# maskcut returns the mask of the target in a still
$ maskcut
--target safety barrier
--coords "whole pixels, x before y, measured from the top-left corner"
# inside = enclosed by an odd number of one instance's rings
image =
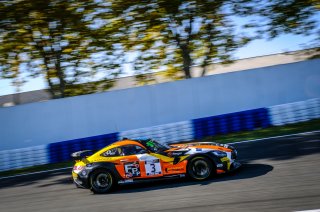
[[[113,134],[108,134],[96,136],[85,138],[71,140],[49,144],[48,147],[49,157],[48,159],[50,163],[56,163],[70,160],[71,156],[70,155],[74,152],[82,150],[95,150],[100,149],[118,140],[118,133],[111,133]]]
[[[265,128],[270,126],[270,121],[268,111],[266,108],[261,108],[259,109],[251,110],[233,113],[203,118],[193,120],[194,134],[194,139],[200,139],[208,136],[212,136],[221,134],[225,134],[242,131],[248,131],[253,130],[259,128]]]
[[[279,126],[289,124],[307,121],[313,119],[315,119],[320,118],[320,99],[310,99],[310,100],[291,103],[273,106],[269,108],[269,111],[271,119],[271,124],[275,126]]]
[[[125,138],[123,137],[131,138],[135,138],[144,137],[153,138],[161,142],[187,141],[193,139],[193,130],[192,121],[184,121],[182,122],[173,123],[143,128],[121,132],[120,133],[120,138]]]
[[[72,152],[78,151],[86,149],[96,150],[108,145],[113,142],[125,137],[132,138],[150,137],[163,142],[175,142],[192,140],[220,134],[225,134],[242,131],[246,131],[273,126],[278,126],[306,121],[314,119],[320,118],[320,99],[309,99],[309,100],[273,106],[268,108],[262,108],[220,115],[195,119],[189,121],[185,121],[137,129],[90,137],[52,143],[48,145],[44,145],[12,150],[0,151],[0,171],[15,169],[38,165],[61,162],[71,160],[70,156]]]
[[[13,169],[17,169],[31,166],[47,164],[51,162],[48,160],[49,156],[49,152],[47,148],[47,145],[39,145],[41,146],[36,146],[32,147],[17,149],[12,150],[0,151],[0,171],[10,170]]]

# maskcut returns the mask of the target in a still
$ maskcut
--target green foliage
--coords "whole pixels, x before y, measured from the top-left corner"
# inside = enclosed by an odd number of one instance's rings
[[[292,124],[290,124],[282,126],[273,126],[268,128],[262,129],[257,129],[253,131],[244,131],[222,135],[210,136],[209,136],[202,139],[200,140],[204,142],[211,141],[215,141],[221,143],[229,143],[243,141],[248,140],[261,139],[270,137],[287,135],[306,132],[317,131],[320,129],[320,119],[314,119],[309,121]]]
[[[274,38],[282,34],[286,33],[290,33],[300,35],[316,35],[316,38],[312,42],[303,44],[305,48],[315,48],[310,58],[311,59],[320,58],[320,1],[318,0],[291,0],[287,1],[273,0],[266,8],[261,10],[263,15],[267,18],[266,28],[270,38]]]
[[[42,76],[46,81],[51,93],[54,98],[92,93],[108,89],[114,84],[113,79],[122,74],[122,65],[130,62],[135,71],[138,84],[149,84],[155,82],[154,72],[161,71],[162,76],[176,80],[192,77],[190,70],[192,66],[202,67],[202,75],[206,75],[206,67],[210,64],[217,62],[227,64],[232,62],[232,54],[236,49],[245,45],[253,39],[265,37],[273,38],[285,33],[301,34],[306,35],[315,34],[319,36],[311,45],[318,47],[320,38],[319,20],[314,18],[319,12],[319,0],[290,0],[286,1],[274,0],[267,1],[249,0],[149,0],[145,1],[103,0],[2,0],[0,6],[0,77],[12,79],[14,84],[18,87],[30,77]],[[239,15],[251,20],[243,25],[243,31],[235,30],[235,21]],[[319,55],[311,55],[317,59]]]
[[[280,0],[270,0],[266,1],[256,0],[241,0],[235,2],[233,5],[233,11],[237,14],[247,18],[251,15],[252,21],[245,27],[249,28],[253,28],[261,38],[265,37],[272,39],[283,34],[291,34],[308,36],[311,35],[316,35],[316,39],[311,43],[309,47],[319,47],[320,35],[320,0],[288,0],[284,1]]]
[[[119,0],[110,2],[114,21],[117,35],[122,46],[128,51],[136,52],[138,56],[134,59],[133,66],[139,72],[153,72],[157,70],[170,70],[170,73],[179,72],[183,71],[185,78],[191,78],[190,67],[194,65],[206,67],[209,63],[216,62],[231,62],[231,55],[234,50],[250,41],[249,37],[242,35],[235,35],[234,28],[227,11],[229,1],[221,1],[203,0],[199,1],[191,0],[184,1],[174,0],[169,1],[165,0],[133,1],[127,1]]]
[[[267,27],[270,37],[274,38],[282,33],[290,33],[308,35],[315,32],[317,27],[319,31],[319,20],[315,19],[314,15],[319,14],[320,5],[319,1],[311,0],[303,0],[305,1],[297,0],[291,0],[287,1],[273,0],[262,10],[262,15],[268,18]],[[320,33],[320,31],[317,32]]]
[[[104,83],[110,76],[110,72],[112,79],[119,71],[119,65],[111,62],[112,57],[105,57],[101,60],[93,55],[99,52],[102,54],[112,51],[108,43],[104,43],[105,47],[101,52],[95,45],[95,31],[90,27],[93,22],[90,18],[94,10],[98,9],[97,5],[92,1],[64,0],[9,0],[0,2],[0,66],[1,76],[5,78],[16,78],[19,76],[26,76],[32,77],[43,76],[47,82],[51,93],[54,98],[63,97],[78,94],[92,93],[102,88],[106,88],[110,85],[109,81],[105,86],[98,85],[91,83],[89,87],[85,88],[88,84],[81,83],[91,81],[96,77],[98,71]],[[110,68],[111,65],[113,69],[107,73],[103,73],[106,67]]]

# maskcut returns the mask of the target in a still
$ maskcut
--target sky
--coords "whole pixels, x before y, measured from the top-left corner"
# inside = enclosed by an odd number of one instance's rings
[[[300,50],[304,48],[302,45],[307,43],[315,38],[315,36],[311,36],[305,37],[307,36],[291,35],[283,35],[271,40],[262,39],[258,40],[255,40],[244,47],[238,49],[234,54],[234,58],[239,59],[247,58],[266,55],[281,53],[291,51]],[[43,78],[34,78],[36,79],[31,79],[21,87],[21,92],[43,89],[47,87],[46,83]],[[11,86],[11,80],[0,79],[0,96],[9,94],[16,93],[15,87]],[[130,70],[125,70],[126,72],[130,72]]]

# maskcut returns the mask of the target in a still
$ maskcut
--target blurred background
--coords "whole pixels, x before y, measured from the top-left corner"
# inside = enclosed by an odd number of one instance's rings
[[[173,0],[124,1],[102,0],[1,0],[0,5],[0,177],[73,166],[70,153],[86,149],[96,150],[122,138],[150,137],[165,143],[197,140],[227,143],[300,133],[320,131],[320,5],[318,0],[268,0],[187,0],[183,1]],[[319,147],[311,153],[319,153]],[[274,151],[265,157],[273,157]],[[311,139],[319,140],[318,134]],[[300,148],[296,153],[305,152]]]
[[[1,161],[0,170],[8,170],[42,164],[70,161],[70,153],[83,149],[98,149],[124,136],[135,137],[144,136],[153,137],[163,142],[170,142],[226,136],[225,139],[236,137],[230,134],[301,122],[319,118],[320,77],[319,72],[320,40],[320,25],[319,2],[311,0],[302,2],[297,0],[283,1],[230,0],[218,1],[111,1],[95,0],[83,1],[63,0],[31,1],[25,0],[13,1],[0,1],[0,107]],[[28,163],[21,161],[21,152],[30,152]],[[32,152],[41,150],[41,160],[37,160]]]
[[[0,10],[1,17],[0,82],[0,95],[46,89],[40,94],[52,99],[106,91],[118,86],[131,87],[135,85],[143,85],[202,76],[219,72],[222,64],[231,64],[237,60],[246,58],[311,48],[318,53],[319,41],[319,26],[320,18],[318,1],[310,0],[302,2],[297,0],[283,1],[230,0],[220,1],[105,1],[100,0],[80,1],[19,1],[1,1]],[[125,82],[115,82],[127,76],[133,76],[128,86]],[[12,104],[19,104],[21,100],[16,94]],[[251,62],[247,61],[248,66],[239,69],[249,69]],[[313,54],[309,57],[316,58],[318,54]]]
[[[124,136],[128,137],[152,137],[164,142],[169,142],[208,138],[227,135],[226,139],[236,137],[229,134],[318,119],[320,90],[319,60],[320,18],[318,1],[259,1],[253,0],[231,1],[108,1],[98,0],[80,1],[66,0],[12,1],[0,2],[0,91],[1,143],[2,157],[0,169],[7,170],[34,165],[70,161],[70,153],[83,149],[98,149]],[[29,163],[21,162],[21,152],[30,152]],[[34,159],[34,148],[41,152],[41,160]],[[283,111],[271,108],[285,104]]]

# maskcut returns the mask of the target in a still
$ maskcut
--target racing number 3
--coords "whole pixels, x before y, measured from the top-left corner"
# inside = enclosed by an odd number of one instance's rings
[[[155,168],[155,164],[150,164],[151,168],[152,168],[152,172],[155,173],[156,169]]]
[[[161,168],[160,161],[158,160],[154,160],[152,161],[145,161],[145,165],[146,173],[147,176],[156,175],[162,174],[161,173]]]

